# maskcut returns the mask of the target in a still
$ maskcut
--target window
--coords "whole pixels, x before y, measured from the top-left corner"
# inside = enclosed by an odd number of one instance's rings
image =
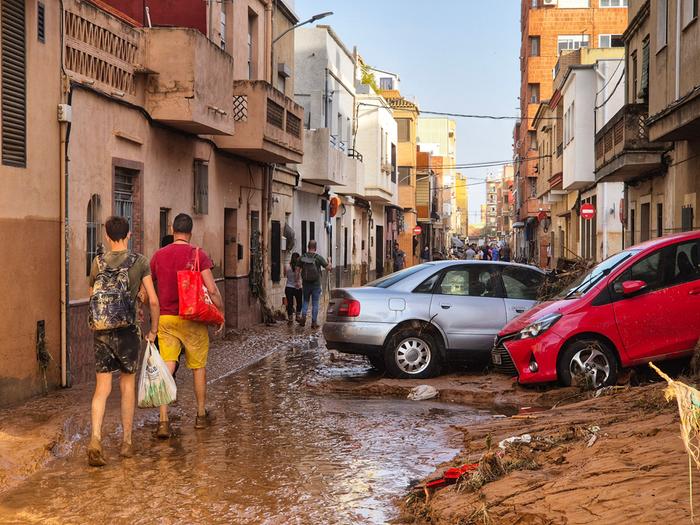
[[[682,8],[683,12],[682,14],[683,26],[684,27],[697,18],[698,14],[698,0],[683,0]]]
[[[533,150],[537,150],[538,148],[537,132],[533,130],[528,130],[529,145],[529,149]]]
[[[565,113],[564,118],[564,144],[567,145],[574,139],[574,128],[575,124],[574,122],[575,104],[573,101]]]
[[[657,203],[657,237],[659,237],[663,236],[663,204],[661,203]]]
[[[694,211],[692,205],[686,205],[681,208],[681,225],[682,231],[689,231],[693,229],[694,223]]]
[[[133,233],[134,205],[134,197],[136,182],[136,172],[132,170],[116,167],[114,177],[114,204],[113,208],[115,216],[120,216],[126,218],[132,231],[132,235],[129,241],[129,249],[133,249],[133,245],[134,237]]]
[[[406,118],[397,118],[396,121],[397,125],[398,137],[398,142],[410,142],[411,138],[410,133],[410,119]]]
[[[621,34],[600,34],[599,37],[599,48],[607,48],[624,47],[624,41]]]
[[[248,34],[247,38],[248,50],[248,79],[252,80],[255,76],[255,62],[254,57],[256,41],[257,23],[257,15],[254,13],[249,11],[248,18]]]
[[[575,50],[580,48],[589,46],[589,35],[582,35],[558,35],[558,52],[560,53],[567,50]]]
[[[169,234],[169,226],[170,208],[160,208],[159,225],[159,238],[160,246],[163,247],[163,241]]]
[[[656,7],[657,5],[657,37],[656,48],[657,52],[667,45],[668,31],[668,0],[657,0]]]
[[[315,223],[314,221],[310,221],[309,224],[309,240],[315,240],[315,231],[316,233],[315,227]]]
[[[86,228],[86,275],[90,275],[92,263],[93,259],[97,256],[101,233],[101,223],[100,196],[94,193],[91,197],[87,207]]]
[[[398,170],[399,185],[411,185],[411,167],[399,167]]]
[[[671,280],[671,284],[679,284],[696,280],[700,278],[699,269],[699,242],[695,240],[676,245],[675,263]]]
[[[632,66],[631,71],[632,79],[632,93],[630,99],[633,103],[637,100],[639,92],[638,91],[638,61],[637,52],[636,50],[631,53],[631,60]]]
[[[271,224],[270,262],[270,275],[273,283],[279,283],[281,279],[281,222],[273,220]]]
[[[530,197],[534,199],[537,195],[537,178],[535,177],[528,177],[529,184],[530,188]]]
[[[472,297],[497,297],[500,295],[499,290],[499,276],[495,268],[489,266],[475,265],[476,266],[451,268],[445,271],[442,279],[435,293],[443,295],[469,296]]]
[[[301,221],[301,249],[302,253],[306,251],[308,246],[307,225],[307,221]]]
[[[539,289],[543,281],[543,276],[537,272],[522,268],[513,266],[504,266],[502,272],[502,278],[505,291],[506,297],[512,299],[537,300]]]
[[[222,5],[222,10],[220,14],[220,46],[222,50],[226,50],[226,44],[225,40],[226,36],[226,15],[223,9],[223,3]]]
[[[530,51],[530,56],[540,56],[540,37],[538,36],[531,36],[529,37]]]
[[[204,215],[208,214],[208,163],[201,160],[195,160],[194,165],[194,213]]]
[[[37,2],[37,38],[40,42],[45,43],[45,5],[41,2]]]
[[[635,264],[629,269],[622,273],[613,283],[613,290],[619,294],[622,292],[622,283],[631,280],[639,280],[644,281],[647,285],[646,291],[650,291],[661,288],[664,282],[662,259],[663,250],[658,250]]]
[[[26,53],[25,30],[25,0],[3,0],[0,9],[1,66],[0,93],[2,140],[2,164],[17,167],[26,167]]]
[[[532,83],[528,85],[528,98],[530,103],[539,103],[540,99],[540,83]]]
[[[648,36],[643,40],[642,47],[642,70],[640,83],[642,98],[646,101],[648,97],[649,69],[649,38]]]
[[[628,5],[628,0],[600,0],[600,8],[619,7],[627,7]]]
[[[394,79],[391,77],[381,77],[380,80],[380,89],[383,90],[393,90],[394,88]]]

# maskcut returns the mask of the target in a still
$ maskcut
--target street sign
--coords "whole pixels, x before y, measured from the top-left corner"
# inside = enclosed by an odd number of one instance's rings
[[[418,225],[413,228],[413,234],[416,236],[418,236],[422,234],[422,227],[419,225]]]
[[[584,220],[590,220],[594,218],[596,211],[593,205],[589,203],[581,204],[580,211],[580,215]]]

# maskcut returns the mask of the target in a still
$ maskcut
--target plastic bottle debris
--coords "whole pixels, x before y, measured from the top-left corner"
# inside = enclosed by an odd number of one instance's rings
[[[530,434],[524,434],[520,436],[513,436],[505,439],[499,442],[499,448],[505,450],[506,446],[510,444],[519,443],[529,443],[533,440]]]
[[[413,388],[409,393],[407,397],[410,400],[417,400],[415,401],[433,399],[439,395],[439,391],[435,387],[428,385],[420,385]]]

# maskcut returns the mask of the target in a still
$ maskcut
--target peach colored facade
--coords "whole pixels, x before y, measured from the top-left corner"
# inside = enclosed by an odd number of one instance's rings
[[[293,164],[301,162],[303,151],[303,109],[290,98],[293,93],[293,35],[278,40],[273,58],[271,39],[297,21],[284,5],[266,0],[197,4],[199,10],[210,6],[208,35],[187,27],[141,27],[136,21],[99,1],[46,1],[46,43],[37,42],[35,3],[26,2],[27,52],[27,167],[2,166],[0,177],[4,188],[0,196],[0,237],[14,245],[9,264],[18,270],[2,285],[11,304],[22,305],[22,315],[8,315],[0,323],[0,359],[9,364],[0,370],[0,406],[40,392],[43,379],[36,361],[37,321],[45,320],[46,348],[53,358],[48,370],[48,387],[78,383],[94,377],[91,334],[87,327],[88,269],[103,234],[102,224],[110,214],[122,214],[131,218],[133,249],[151,257],[177,214],[184,211],[194,217],[194,242],[211,254],[216,279],[225,299],[227,327],[246,327],[282,309],[284,245],[282,235],[291,210],[297,177]],[[61,217],[62,173],[67,184],[66,246],[68,305],[65,317],[61,318]],[[56,107],[61,103],[70,105],[70,123],[58,124]],[[62,170],[61,137],[66,136],[67,170]],[[252,60],[248,63],[249,33]],[[226,23],[220,20],[222,4]]]

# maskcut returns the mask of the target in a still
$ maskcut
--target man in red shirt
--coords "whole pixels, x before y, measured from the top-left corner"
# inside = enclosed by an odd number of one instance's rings
[[[150,263],[152,277],[156,285],[161,308],[160,322],[158,328],[158,337],[160,353],[172,374],[175,369],[180,353],[184,349],[187,367],[193,370],[194,388],[197,405],[195,424],[196,429],[206,428],[211,422],[206,406],[206,365],[209,347],[209,338],[208,329],[205,324],[180,318],[177,276],[177,271],[194,268],[196,253],[199,257],[199,265],[203,281],[215,306],[223,312],[223,301],[214,280],[212,272],[213,263],[204,251],[190,244],[193,225],[192,218],[186,214],[180,214],[175,217],[173,224],[173,243],[157,251],[153,256]],[[168,416],[167,404],[160,407],[160,420],[157,433],[158,438],[168,438],[171,434]]]

